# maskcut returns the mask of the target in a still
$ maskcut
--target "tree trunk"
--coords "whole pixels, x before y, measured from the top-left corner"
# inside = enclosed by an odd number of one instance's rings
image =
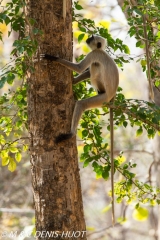
[[[29,130],[31,139],[30,144],[31,166],[31,170],[33,189],[35,208],[37,240],[42,239],[48,240],[57,239],[86,239],[85,229],[79,172],[76,142],[76,138],[57,145],[54,141],[59,134],[69,132],[74,104],[74,100],[72,90],[72,73],[64,67],[56,63],[39,60],[39,53],[48,53],[72,61],[72,4],[71,0],[55,1],[57,0],[27,0],[27,15],[37,21],[34,27],[41,29],[43,32],[43,36],[35,36],[38,42],[39,48],[36,59],[34,64],[35,72],[30,74],[28,81],[29,88],[28,93]],[[62,5],[66,3],[66,8]]]

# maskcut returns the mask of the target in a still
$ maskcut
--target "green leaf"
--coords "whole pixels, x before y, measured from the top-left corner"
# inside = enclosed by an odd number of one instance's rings
[[[106,181],[109,177],[109,171],[106,171],[106,170],[102,172],[102,176]]]
[[[79,28],[81,32],[86,32],[86,28],[82,27],[82,26],[79,22],[78,24],[78,28]]]
[[[126,121],[124,121],[123,124],[124,127],[126,128],[128,124],[128,122]]]
[[[151,138],[149,139],[154,138],[155,134],[155,130],[153,129],[148,129],[147,132],[148,134],[148,138]]]
[[[78,37],[78,43],[80,43],[83,39],[85,35],[84,32],[82,35],[81,33]]]
[[[5,20],[4,20],[6,25],[8,25],[10,22],[10,18],[6,16]]]
[[[97,179],[102,178],[102,169],[100,167],[96,172],[95,170],[96,174],[96,177]]]
[[[20,120],[16,122],[16,125],[19,129],[21,127],[23,122]]]
[[[155,82],[155,86],[158,87],[160,86],[160,80],[156,80]]]
[[[17,15],[19,11],[20,7],[18,6],[16,6],[15,9],[15,14]]]
[[[142,13],[139,9],[135,8],[134,11],[138,14],[142,16]]]
[[[88,129],[87,131],[86,129],[82,131],[82,138],[87,137],[89,132],[88,133]]]
[[[124,164],[123,169],[126,169],[130,166],[127,164],[128,163]]]
[[[84,8],[82,6],[77,3],[79,2],[74,2],[75,4],[75,8],[78,10],[82,10]]]
[[[136,47],[140,47],[142,44],[141,40],[136,43]]]
[[[123,45],[124,52],[127,54],[130,54],[130,50],[128,46],[127,45]]]
[[[121,203],[123,199],[120,195],[119,197],[117,197],[116,201],[117,203]]]
[[[85,153],[89,152],[91,149],[92,145],[86,144],[88,145],[85,145],[83,149]]]
[[[87,159],[86,159],[83,165],[84,168],[88,166],[91,161],[91,159],[89,158]]]
[[[17,96],[17,100],[19,100],[19,101],[23,99],[23,95],[22,94],[18,94]]]
[[[131,165],[131,168],[134,168],[138,165],[135,163]]]
[[[160,199],[158,199],[156,200],[158,205],[160,205]]]
[[[7,83],[11,85],[12,85],[14,78],[15,80],[15,75],[14,74],[10,72],[7,76]]]
[[[138,136],[142,135],[143,131],[142,127],[140,127],[136,132],[136,136]]]
[[[99,165],[95,160],[92,164],[92,166],[95,170],[99,168]]]
[[[3,88],[4,85],[7,80],[7,77],[5,76],[3,76],[0,81],[0,88]]]
[[[151,190],[153,188],[151,186],[145,183],[144,186],[147,190]]]

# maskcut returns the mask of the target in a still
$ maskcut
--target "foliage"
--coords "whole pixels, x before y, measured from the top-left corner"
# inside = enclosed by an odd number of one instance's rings
[[[14,171],[16,167],[16,162],[21,161],[21,154],[27,150],[27,100],[26,96],[27,90],[27,82],[25,77],[27,73],[34,70],[34,65],[30,65],[31,60],[37,49],[38,44],[34,39],[34,34],[41,34],[41,31],[35,28],[35,20],[27,18],[24,11],[25,1],[21,0],[12,0],[5,6],[0,14],[0,22],[5,24],[9,27],[8,34],[10,36],[13,30],[19,33],[18,39],[14,41],[11,53],[11,61],[1,69],[0,88],[3,88],[6,84],[11,85],[11,89],[0,98],[0,106],[1,110],[0,123],[0,137],[2,166],[8,166],[9,171]],[[119,88],[114,104],[106,104],[101,111],[97,109],[86,111],[81,120],[82,134],[82,138],[84,142],[84,151],[81,156],[81,160],[86,168],[90,163],[97,176],[102,177],[106,180],[109,178],[111,169],[109,145],[103,137],[101,130],[102,126],[100,120],[100,115],[107,115],[111,106],[114,111],[115,126],[122,126],[126,128],[129,125],[133,127],[134,125],[138,126],[137,135],[141,135],[143,131],[147,131],[148,137],[153,138],[156,132],[160,130],[159,124],[160,122],[160,109],[155,104],[140,100],[132,99],[126,99]],[[128,202],[133,200],[144,203],[153,203],[153,201],[160,203],[160,199],[157,196],[160,189],[155,189],[149,185],[138,180],[135,173],[136,163],[128,162],[124,163],[122,153],[114,159],[115,165],[115,173],[119,172],[122,176],[122,180],[115,184],[115,192],[117,195],[117,202],[121,202],[125,198]],[[122,68],[124,64],[134,59],[129,56],[130,52],[128,46],[124,44],[120,38],[113,39],[107,28],[103,26],[96,27],[94,20],[85,18],[78,12],[84,9],[78,2],[74,2],[73,7],[73,21],[77,22],[80,33],[77,40],[80,42],[84,39],[86,35],[97,34],[102,36],[107,39],[108,45],[106,51],[115,58],[117,65]],[[143,1],[143,5],[129,7],[128,12],[130,15],[129,23],[131,27],[129,31],[130,36],[136,35],[137,39],[137,47],[144,47],[142,43],[144,38],[141,27],[142,23],[141,15],[145,13],[147,5],[148,7],[149,16],[154,13],[155,9],[159,9],[158,1],[155,8],[147,1]],[[78,99],[86,98],[95,95],[94,89],[90,86],[88,80],[73,87],[75,94]],[[159,36],[159,30],[155,37],[151,30],[151,24],[147,26],[147,31],[154,53],[150,59],[150,63],[159,59],[159,47],[157,43]],[[155,63],[154,67],[151,71],[152,77],[156,79],[155,82],[156,87],[159,87],[159,81],[157,77],[155,69],[159,69]],[[147,59],[144,57],[138,59],[141,63],[143,70],[147,72],[146,63]],[[159,22],[159,12],[157,15],[157,27]],[[26,26],[31,30],[26,32]],[[3,39],[2,33],[0,33],[0,39]],[[128,7],[128,0],[124,3]],[[109,122],[106,129],[110,129]],[[83,54],[78,60],[83,59]],[[136,27],[138,25],[138,33]]]
[[[1,112],[0,119],[0,141],[1,147],[0,154],[2,161],[2,166],[8,166],[9,171],[14,171],[16,167],[16,162],[21,161],[21,154],[28,149],[26,139],[28,138],[26,133],[27,131],[27,82],[25,77],[30,71],[34,71],[34,67],[31,65],[29,60],[31,59],[37,48],[37,42],[33,39],[34,34],[41,34],[41,31],[37,30],[34,26],[35,21],[32,19],[28,20],[24,13],[25,1],[23,0],[13,0],[9,2],[4,6],[1,6],[2,10],[0,14],[0,23],[5,24],[8,28],[8,36],[10,36],[13,31],[18,33],[18,39],[14,40],[12,50],[10,54],[10,62],[1,68],[0,88],[2,88],[8,83],[8,93],[4,93],[4,95],[0,97],[0,108]],[[31,31],[27,33],[26,28],[27,23],[31,29]],[[3,42],[3,32],[0,32],[0,38]]]
[[[158,130],[160,132],[160,108],[153,103],[135,99],[125,99],[121,88],[119,88],[114,103],[104,105],[102,111],[97,109],[88,111],[86,111],[83,115],[81,123],[82,133],[82,138],[84,142],[83,152],[80,159],[84,164],[84,168],[91,164],[98,179],[100,176],[106,180],[110,177],[111,167],[109,145],[105,140],[101,131],[102,127],[100,120],[100,115],[107,115],[111,106],[114,110],[114,118],[116,127],[122,126],[126,128],[129,124],[131,127],[136,126],[138,127],[136,133],[138,137],[146,130],[149,138],[153,138]],[[128,202],[132,201],[151,204],[153,201],[159,204],[160,200],[158,196],[160,190],[153,187],[138,180],[136,177],[135,169],[137,165],[136,163],[123,163],[122,158],[123,160],[122,152],[114,159],[115,173],[118,172],[123,176],[121,181],[115,183],[115,193],[117,196],[117,202],[121,202],[124,198]],[[78,38],[78,42],[81,42],[86,35],[97,34],[107,39],[108,44],[107,51],[111,56],[115,55],[115,61],[119,67],[123,68],[123,63],[133,60],[128,54],[130,53],[129,48],[119,39],[113,39],[109,33],[107,28],[100,27],[96,27],[95,22],[89,19],[84,18],[78,11],[84,9],[76,2],[74,2],[75,8],[78,12],[73,12],[73,21],[77,21],[80,32]],[[93,88],[90,86],[88,81],[81,83],[74,87],[77,98],[86,98],[95,94]],[[143,214],[146,211],[140,211],[139,205],[136,205],[137,209],[135,216],[141,216],[144,220],[147,215]],[[138,59],[141,63],[143,69],[147,74],[146,62],[145,58],[143,57]],[[129,22],[132,27],[133,28],[140,23],[143,27],[142,20],[138,23],[130,18]],[[159,56],[159,48],[155,41],[156,53],[157,60]],[[123,57],[115,53],[118,49],[123,55]],[[133,30],[129,29],[130,36],[132,36]],[[85,56],[81,55],[78,61],[80,60]],[[110,126],[108,122],[107,129],[110,130]],[[128,1],[124,2],[127,6]],[[143,34],[141,30],[141,39]],[[135,46],[139,47],[140,43]],[[135,31],[133,35],[137,34]],[[149,60],[153,62],[153,59]]]
[[[92,34],[96,34],[106,38],[108,47],[107,47],[106,51],[111,55],[115,55],[115,57],[114,61],[116,62],[119,67],[123,67],[123,63],[129,63],[129,60],[133,60],[134,59],[129,56],[130,51],[127,45],[124,44],[122,40],[118,38],[114,39],[108,31],[108,29],[102,26],[100,27],[96,27],[95,21],[90,19],[84,18],[82,14],[76,13],[73,10],[73,23],[74,21],[78,23],[78,27],[81,32],[78,37],[78,41],[79,43],[82,41],[85,36],[85,34],[91,35]],[[78,2],[74,2],[74,6],[76,10],[80,10],[83,9],[82,6],[80,6]],[[118,50],[123,54],[119,55],[116,55],[113,53],[117,51]],[[126,54],[126,58],[124,58],[124,54]]]
[[[160,50],[160,44],[159,46],[160,38],[160,1],[136,0],[133,6],[132,1],[125,1],[124,4],[124,10],[126,9],[127,10],[128,18],[128,23],[130,27],[129,31],[128,32],[131,37],[133,36],[135,37],[137,41],[136,46],[145,50],[147,52],[146,53],[143,58],[141,57],[136,61],[140,61],[143,71],[146,71],[147,75],[151,74],[150,75],[155,87],[160,91],[160,76],[159,72],[160,68],[159,66]],[[147,36],[147,40],[146,38],[144,28],[146,25]],[[149,66],[148,67],[149,64],[151,69],[149,73]],[[148,52],[149,57],[148,59],[147,54]],[[145,49],[146,47],[146,43],[147,45],[147,49]],[[145,16],[145,21],[144,19]]]

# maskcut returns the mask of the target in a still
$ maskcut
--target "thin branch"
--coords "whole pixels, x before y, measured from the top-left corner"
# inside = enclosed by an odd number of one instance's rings
[[[146,16],[144,15],[142,16],[143,20],[144,36],[145,40],[143,41],[145,41],[146,57],[147,62],[148,76],[149,85],[150,93],[151,100],[154,102],[154,94],[153,90],[151,76],[150,67],[149,58],[150,60],[149,55],[149,47],[147,33],[146,20]]]
[[[5,146],[7,146],[7,147],[18,141],[22,140],[29,139],[29,137],[22,137],[20,138],[13,140],[15,141],[5,143],[2,147],[2,148],[0,151],[0,153],[3,149],[4,151]]]
[[[106,106],[110,108],[116,109],[120,109],[123,113],[127,114],[127,115],[137,119],[138,120],[142,121],[143,123],[147,124],[155,129],[155,130],[160,131],[160,125],[156,124],[155,124],[149,120],[145,119],[143,119],[137,115],[138,114],[132,112],[128,109],[126,108],[128,107],[119,106],[115,105],[111,105],[107,104]]]

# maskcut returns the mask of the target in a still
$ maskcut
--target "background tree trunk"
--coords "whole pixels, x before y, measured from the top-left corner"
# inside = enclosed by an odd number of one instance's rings
[[[31,159],[31,169],[36,219],[36,231],[59,231],[59,239],[63,239],[62,233],[66,235],[70,230],[70,239],[75,239],[74,233],[77,231],[85,231],[85,225],[82,202],[81,189],[78,164],[76,142],[76,138],[58,145],[54,143],[55,136],[57,136],[61,133],[69,132],[74,104],[72,89],[72,73],[64,67],[58,64],[45,61],[39,62],[39,53],[48,53],[72,61],[72,1],[41,0],[37,1],[33,0],[27,0],[27,15],[37,21],[34,27],[43,30],[43,35],[37,37],[39,48],[35,65],[35,72],[31,74],[28,80],[29,85],[28,98],[29,128],[31,139],[30,149]],[[63,18],[63,9],[63,5],[66,1],[66,18]],[[35,239],[55,239],[55,234],[52,238],[41,236]],[[79,239],[86,239],[85,233],[81,232]]]

